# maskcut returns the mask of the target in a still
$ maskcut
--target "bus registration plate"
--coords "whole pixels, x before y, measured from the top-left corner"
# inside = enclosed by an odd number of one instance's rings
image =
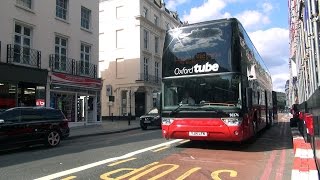
[[[189,136],[207,136],[207,132],[189,132]]]

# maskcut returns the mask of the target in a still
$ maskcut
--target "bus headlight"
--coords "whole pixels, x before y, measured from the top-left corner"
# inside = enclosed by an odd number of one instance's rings
[[[241,125],[242,121],[242,118],[221,118],[226,125],[229,126],[237,126]]]
[[[174,120],[172,119],[174,118],[162,118],[162,125],[168,125],[172,124]]]

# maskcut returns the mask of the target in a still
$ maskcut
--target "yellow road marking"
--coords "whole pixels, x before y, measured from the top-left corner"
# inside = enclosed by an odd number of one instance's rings
[[[123,161],[118,161],[114,163],[108,165],[109,167],[113,166],[126,162],[137,159],[135,158],[128,158],[130,159],[121,160]]]
[[[220,179],[219,174],[224,173],[229,173],[229,176],[232,177],[237,177],[237,171],[231,170],[219,170],[212,172],[211,176],[213,179],[214,180],[221,180],[221,177]]]
[[[172,167],[165,171],[164,171],[161,173],[153,177],[148,179],[149,180],[154,180],[158,179],[175,170],[180,167],[178,166],[180,165],[170,164],[159,164],[161,165],[157,165],[145,171],[140,173],[140,174],[135,175],[135,176],[130,178],[129,180],[136,180],[153,171],[159,168],[167,166],[171,166]]]
[[[197,168],[193,168],[186,172],[182,175],[175,180],[183,180],[188,177],[193,173],[201,169],[200,167],[195,167]]]
[[[189,140],[186,140],[179,142],[181,144],[191,141]]]
[[[152,151],[152,152],[156,152],[169,148],[169,146],[166,146],[161,148],[153,150]]]
[[[157,164],[158,164],[158,162],[154,162],[152,163],[147,165],[143,167],[137,169],[133,168],[123,168],[119,169],[106,173],[103,174],[99,177],[103,180],[120,180],[125,179],[130,176],[139,172],[148,168]],[[130,171],[130,172],[119,177],[115,178],[108,177],[111,175],[115,174],[119,172],[121,172],[122,171]]]
[[[71,176],[67,177],[60,180],[71,180],[76,178],[78,176]]]

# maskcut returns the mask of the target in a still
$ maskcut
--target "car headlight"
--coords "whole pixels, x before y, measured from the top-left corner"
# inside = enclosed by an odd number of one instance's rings
[[[168,125],[172,124],[174,120],[172,119],[174,118],[162,118],[162,125]]]
[[[221,118],[224,123],[228,126],[239,126],[242,122],[242,118]]]

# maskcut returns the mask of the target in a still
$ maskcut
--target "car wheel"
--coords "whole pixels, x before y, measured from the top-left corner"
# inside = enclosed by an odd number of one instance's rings
[[[46,140],[46,144],[50,147],[55,147],[60,144],[61,138],[60,133],[56,131],[50,131],[47,136]]]
[[[140,126],[142,130],[146,130],[147,129],[147,125],[145,124],[140,124]]]

